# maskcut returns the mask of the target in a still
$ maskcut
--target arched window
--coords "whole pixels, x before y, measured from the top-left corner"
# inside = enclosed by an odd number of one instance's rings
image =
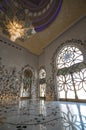
[[[81,51],[76,47],[68,45],[69,46],[64,46],[66,47],[62,48],[58,55],[56,60],[57,68],[59,69],[72,66],[73,65],[80,62],[83,62],[83,56]]]
[[[46,73],[45,69],[42,68],[39,72],[39,80],[40,92],[40,96],[41,98],[45,98],[46,96]]]
[[[74,100],[85,100],[86,98],[86,63],[85,65],[83,56],[82,52],[75,46],[71,45],[67,45],[63,47],[58,54],[56,58],[57,75],[56,80],[57,78],[57,85],[59,96],[60,99],[64,99],[69,100],[69,99]]]

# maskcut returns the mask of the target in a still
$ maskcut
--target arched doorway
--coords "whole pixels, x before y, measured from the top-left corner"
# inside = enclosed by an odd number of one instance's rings
[[[33,78],[33,74],[32,70],[28,67],[27,67],[23,69],[22,76],[22,83],[21,87],[20,96],[22,98],[31,98],[31,91]]]

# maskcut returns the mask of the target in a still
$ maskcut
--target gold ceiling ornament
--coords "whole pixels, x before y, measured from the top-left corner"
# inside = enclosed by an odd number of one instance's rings
[[[11,21],[8,17],[6,23],[6,28],[10,36],[10,40],[12,41],[16,41],[16,39],[20,38],[25,39],[30,37],[31,35],[36,33],[36,31],[35,31],[33,26],[32,25],[30,20],[25,23],[24,21],[18,20],[18,19],[15,15],[14,17]],[[26,28],[25,26],[26,24]]]

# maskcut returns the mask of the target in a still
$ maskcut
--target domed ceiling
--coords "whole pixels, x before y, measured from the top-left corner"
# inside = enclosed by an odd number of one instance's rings
[[[20,30],[21,28],[20,33],[22,29],[22,34],[19,34],[20,36],[12,40],[14,41],[18,38],[23,41],[30,36],[33,32],[34,30],[34,33],[41,31],[44,29],[54,20],[58,13],[60,9],[62,2],[62,0],[32,0],[1,0],[0,4],[1,16],[2,20],[1,21],[1,26],[4,33],[10,35],[10,36],[17,35],[18,35],[19,32],[19,28]],[[15,31],[14,34],[11,30],[11,29],[13,30],[15,27]],[[16,35],[17,29],[18,27],[18,32]],[[14,25],[14,28],[13,27]]]
[[[76,0],[75,5],[74,2],[73,4],[74,0],[34,0],[0,0],[0,32],[1,36],[5,37],[9,39],[9,38],[16,43],[26,48],[33,53],[38,55],[42,53],[44,47],[45,47],[58,36],[63,32],[73,23],[79,18],[83,15],[86,9],[84,4],[86,3],[84,0],[81,3],[81,0]],[[76,10],[75,8],[76,5]],[[80,11],[81,9],[81,13]],[[74,14],[75,12],[75,16]],[[77,13],[77,17],[76,15]],[[68,17],[68,21],[67,19]]]

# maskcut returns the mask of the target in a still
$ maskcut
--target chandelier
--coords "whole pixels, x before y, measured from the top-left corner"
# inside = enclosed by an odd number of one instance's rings
[[[5,35],[9,35],[9,36],[12,41],[16,41],[16,39],[23,41],[28,38],[30,37],[37,32],[39,32],[43,30],[49,26],[51,24],[58,14],[61,7],[62,3],[63,0],[31,0],[0,0],[0,28],[3,30],[1,30]]]
[[[19,38],[23,40],[30,37],[31,35],[36,33],[36,32],[34,28],[31,23],[31,21],[28,21],[26,26],[25,23],[26,22],[17,19],[16,15],[12,20],[8,19],[6,25],[7,30],[10,36],[10,40],[13,41],[14,41]]]

